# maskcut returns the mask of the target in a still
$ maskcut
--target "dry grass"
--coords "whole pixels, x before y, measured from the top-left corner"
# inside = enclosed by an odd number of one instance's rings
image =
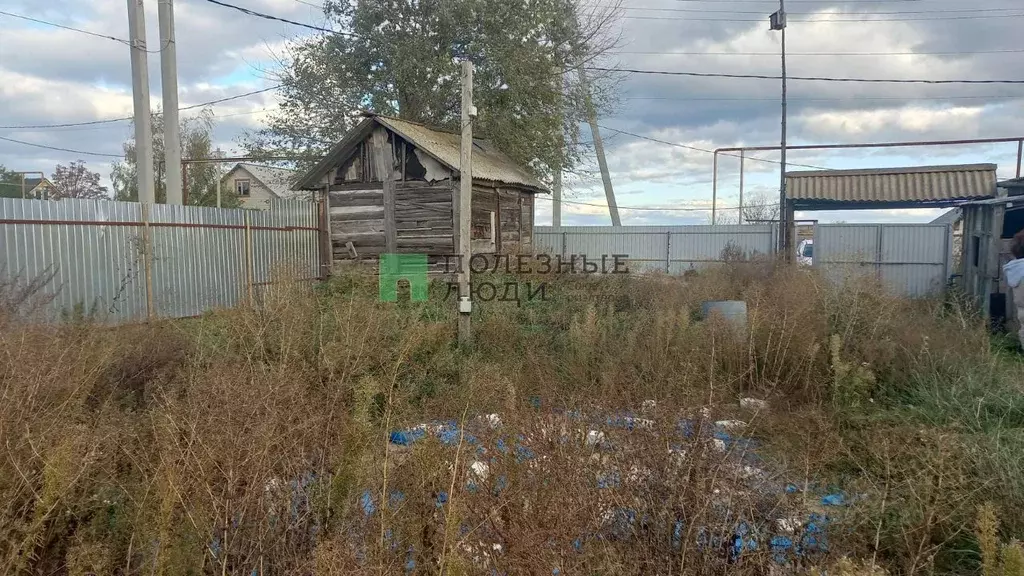
[[[346,276],[318,288],[269,291],[261,307],[220,313],[199,319],[109,330],[83,322],[51,327],[10,320],[0,332],[0,570],[4,574],[486,574],[737,574],[804,573],[816,565],[844,574],[980,573],[983,555],[974,516],[981,502],[995,501],[1003,542],[1024,537],[1021,427],[1024,423],[1021,364],[990,351],[979,324],[953,304],[902,301],[867,281],[836,290],[808,271],[741,262],[682,280],[665,277],[561,278],[548,287],[548,301],[479,304],[472,347],[454,346],[454,315],[440,285],[427,303],[378,304],[374,282]],[[748,331],[695,316],[702,300],[742,298],[751,308]],[[391,441],[390,433],[430,422],[450,423],[407,447]],[[770,537],[790,537],[806,553],[778,564]],[[821,495],[843,489],[848,499],[843,507],[822,507]],[[741,409],[736,401],[748,395],[769,400],[771,409]],[[747,424],[723,436],[713,422],[739,419]],[[817,513],[815,538],[829,547],[808,545],[806,521]],[[1020,547],[1007,547],[1009,566]]]

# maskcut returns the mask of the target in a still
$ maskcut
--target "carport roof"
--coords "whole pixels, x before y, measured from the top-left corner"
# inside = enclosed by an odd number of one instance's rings
[[[996,164],[966,164],[954,165],[867,169],[786,172],[787,197],[798,205],[825,204],[843,204],[852,207],[862,204],[874,207],[888,204],[909,205],[917,204],[933,206],[994,197],[996,188]]]

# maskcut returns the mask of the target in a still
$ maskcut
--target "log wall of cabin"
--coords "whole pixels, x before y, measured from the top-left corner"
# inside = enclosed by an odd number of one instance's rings
[[[395,220],[397,231],[397,253],[425,253],[432,257],[432,261],[446,255],[453,254],[455,250],[454,237],[452,180],[446,180],[438,182],[408,181],[395,183]]]

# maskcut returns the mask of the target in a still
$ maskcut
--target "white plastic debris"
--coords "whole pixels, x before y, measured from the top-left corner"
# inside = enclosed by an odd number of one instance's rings
[[[780,532],[790,534],[794,533],[802,526],[802,522],[796,518],[781,518],[776,520],[776,527]]]
[[[644,481],[650,479],[653,474],[649,468],[635,466],[631,466],[630,470],[627,476],[627,480],[634,483]]]
[[[727,447],[725,441],[717,438],[712,439],[712,440],[715,451],[725,453]]]
[[[603,442],[605,438],[604,432],[596,430],[589,430],[586,435],[586,445],[591,446],[596,446]]]
[[[491,429],[495,429],[501,426],[502,422],[500,416],[492,413],[493,414],[488,414],[483,417],[484,420]]]
[[[642,404],[642,412],[646,413],[650,413],[656,409],[657,405],[656,401],[652,399],[647,399]]]
[[[710,419],[711,415],[711,411],[710,407],[706,406],[701,408],[700,412],[703,419]]]
[[[478,461],[474,461],[470,466],[470,468],[475,475],[481,480],[486,480],[489,473],[489,467],[486,462]]]
[[[715,426],[723,430],[739,430],[744,428],[748,425],[745,422],[737,420],[721,420],[716,422],[715,421]]]
[[[748,410],[760,411],[769,409],[769,405],[767,401],[754,398],[741,398],[739,402],[741,409]]]
[[[684,465],[686,460],[687,450],[680,448],[669,448],[669,454],[672,461],[675,465],[680,466]]]

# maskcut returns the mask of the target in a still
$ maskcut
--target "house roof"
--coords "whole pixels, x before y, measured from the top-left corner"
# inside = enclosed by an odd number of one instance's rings
[[[937,224],[950,225],[954,224],[962,218],[962,210],[959,208],[953,208],[931,221],[930,224]]]
[[[239,163],[230,171],[224,177],[225,179],[237,170],[243,169],[261,183],[275,195],[279,198],[287,198],[294,195],[292,183],[298,174],[296,170],[277,167],[245,163]]]
[[[968,164],[959,165],[847,170],[808,171],[786,172],[787,197],[796,200],[816,200],[846,202],[902,203],[909,202],[942,202],[990,198],[995,195],[996,181],[996,164]]]
[[[1024,177],[1015,178],[999,182],[998,186],[1002,188],[1024,188]]]
[[[429,127],[421,124],[380,115],[364,114],[366,118],[348,133],[342,141],[335,145],[325,158],[302,177],[297,187],[304,189],[315,188],[326,173],[346,159],[358,143],[367,137],[375,124],[381,125],[397,134],[450,169],[458,171],[461,155],[461,135]],[[511,185],[517,185],[545,193],[548,189],[530,172],[515,162],[488,141],[474,138],[473,163],[473,179]]]

